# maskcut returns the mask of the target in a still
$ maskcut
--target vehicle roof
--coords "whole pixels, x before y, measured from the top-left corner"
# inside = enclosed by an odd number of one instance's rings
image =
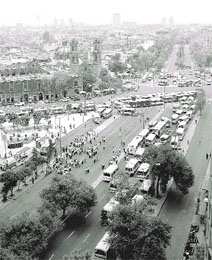
[[[126,168],[130,168],[134,166],[138,161],[136,158],[129,158],[131,159],[127,162],[126,167]]]
[[[110,164],[103,172],[104,173],[111,173],[115,171],[117,168],[118,170],[118,168],[117,164],[113,163],[114,164]]]
[[[149,170],[150,166],[150,164],[148,163],[142,163],[139,168],[138,171],[145,172]]]
[[[116,207],[120,204],[113,196],[108,203],[104,206],[103,210],[108,211],[106,212],[111,212]]]

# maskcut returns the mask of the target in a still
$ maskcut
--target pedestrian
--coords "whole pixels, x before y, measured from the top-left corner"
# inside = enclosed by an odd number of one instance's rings
[[[197,119],[195,119],[195,123],[197,124]]]
[[[206,153],[206,160],[208,160],[208,153]]]
[[[187,140],[187,145],[189,145],[189,140]]]
[[[103,146],[103,150],[105,150],[105,146]]]
[[[211,151],[209,155],[209,156],[211,160]]]

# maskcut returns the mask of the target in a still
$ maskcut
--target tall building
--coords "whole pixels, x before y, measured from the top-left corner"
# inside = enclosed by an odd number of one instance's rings
[[[121,18],[120,13],[114,13],[112,17],[112,20],[113,26],[117,27],[121,25]]]

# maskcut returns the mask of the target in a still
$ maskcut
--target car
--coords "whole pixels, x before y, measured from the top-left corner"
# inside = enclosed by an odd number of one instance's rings
[[[14,104],[16,106],[21,107],[19,106],[24,106],[26,104],[23,102],[19,102],[18,104],[18,102]]]
[[[102,121],[102,119],[98,117],[94,118],[93,117],[93,122],[96,124],[100,124]]]

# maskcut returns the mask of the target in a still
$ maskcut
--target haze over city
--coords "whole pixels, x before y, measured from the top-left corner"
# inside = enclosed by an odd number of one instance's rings
[[[47,24],[52,23],[55,17],[59,19],[64,19],[65,22],[72,18],[74,22],[78,22],[92,24],[107,24],[111,23],[111,14],[115,12],[120,13],[123,21],[130,21],[142,24],[160,23],[162,17],[173,16],[177,23],[204,23],[209,24],[212,22],[211,13],[212,2],[209,0],[202,1],[198,0],[194,1],[190,0],[182,1],[184,0],[163,0],[159,1],[153,0],[146,1],[136,0],[124,0],[126,1],[118,0],[115,1],[111,0],[106,1],[98,0],[85,1],[85,0],[72,1],[66,0],[44,0],[46,1],[40,0],[35,1],[29,0],[21,0],[19,1],[14,0],[10,1],[4,1],[1,3],[0,18],[0,24],[7,25],[12,25],[19,23],[34,25]]]

